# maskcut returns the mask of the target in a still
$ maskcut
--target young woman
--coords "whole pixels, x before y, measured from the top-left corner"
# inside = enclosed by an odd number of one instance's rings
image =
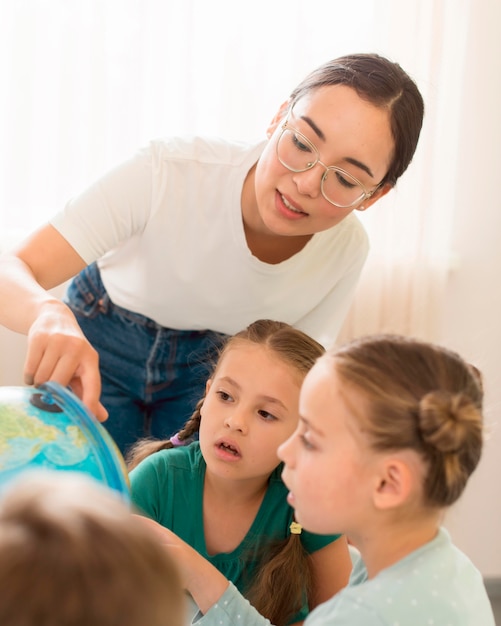
[[[217,362],[213,375],[207,383],[206,393],[190,421],[176,436],[165,442],[138,442],[131,454],[131,465],[136,466],[130,474],[132,500],[139,510],[187,543],[200,561],[210,564],[236,585],[261,613],[278,625],[302,622],[310,610],[347,584],[351,566],[346,540],[337,534],[320,536],[305,531],[299,534],[290,505],[286,501],[286,489],[280,476],[282,470],[276,451],[297,427],[299,390],[305,375],[324,350],[318,343],[288,324],[260,319],[227,341]],[[196,432],[200,440],[183,446]]]
[[[327,347],[335,342],[368,252],[367,235],[353,211],[364,211],[392,189],[411,161],[419,138],[423,116],[423,101],[415,84],[398,64],[374,54],[353,54],[331,61],[314,70],[294,89],[269,126],[266,140],[254,146],[200,137],[154,141],[67,204],[65,209],[0,260],[0,323],[28,336],[25,382],[38,384],[50,379],[71,387],[102,421],[109,414],[107,427],[122,451],[139,438],[149,434],[161,438],[173,435],[190,415],[208,377],[204,364],[226,335],[233,334],[257,318],[281,319],[305,332]],[[47,290],[75,276],[63,303]]]
[[[383,336],[365,338],[321,357],[305,378],[300,395],[300,420],[297,430],[278,450],[285,464],[283,479],[290,491],[287,499],[295,511],[296,520],[308,530],[319,533],[344,532],[362,555],[355,567],[348,586],[310,614],[305,622],[306,626],[386,626],[424,624],[494,626],[494,619],[481,575],[466,555],[454,546],[447,531],[442,526],[443,512],[459,498],[482,453],[482,387],[478,371],[448,349],[403,337]],[[189,547],[174,536],[156,529],[166,544],[177,546],[172,552],[184,570],[185,582],[205,616],[195,620],[199,626],[233,626],[240,623],[250,626],[269,624],[219,573],[210,575],[209,564],[201,562]]]

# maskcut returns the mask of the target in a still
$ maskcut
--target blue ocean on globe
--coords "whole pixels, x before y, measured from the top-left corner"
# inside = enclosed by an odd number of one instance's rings
[[[123,457],[107,431],[70,390],[54,382],[49,382],[37,387],[0,387],[0,487],[24,470],[40,468],[64,471],[75,471],[84,473],[121,494],[125,500],[129,501],[129,485],[127,469]]]

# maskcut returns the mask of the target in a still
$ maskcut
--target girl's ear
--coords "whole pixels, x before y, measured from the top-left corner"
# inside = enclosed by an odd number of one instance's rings
[[[279,109],[273,118],[269,126],[268,126],[266,134],[268,139],[272,136],[278,126],[285,116],[289,107],[290,101],[288,100],[283,102]]]
[[[200,417],[202,417],[202,411],[205,401],[206,398],[209,392],[210,388],[212,384],[212,379],[208,379],[206,383],[205,390],[205,395],[203,401],[200,406],[199,410],[200,414]]]
[[[380,510],[386,510],[398,507],[407,501],[416,487],[415,482],[416,478],[413,472],[405,460],[395,457],[389,457],[382,461],[373,493],[373,501],[376,508]]]

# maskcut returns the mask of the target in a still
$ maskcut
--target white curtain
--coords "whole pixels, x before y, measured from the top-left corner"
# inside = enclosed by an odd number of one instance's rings
[[[460,146],[462,124],[460,95],[463,88],[463,58],[473,0],[257,0],[246,4],[225,0],[0,0],[0,247],[8,246],[60,208],[71,196],[150,139],[167,134],[206,133],[246,140],[260,139],[279,105],[303,76],[324,61],[349,52],[376,51],[397,61],[416,79],[426,101],[426,120],[415,160],[394,191],[361,216],[372,240],[372,251],[341,338],[379,330],[418,334],[432,339],[440,319],[442,286],[455,260],[450,240],[454,222],[456,159]]]

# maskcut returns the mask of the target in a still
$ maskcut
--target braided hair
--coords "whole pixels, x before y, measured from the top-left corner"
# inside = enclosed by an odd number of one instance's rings
[[[285,626],[300,609],[311,588],[311,574],[308,555],[303,546],[300,536],[294,527],[294,532],[289,532],[284,540],[266,545],[261,552],[260,563],[256,570],[258,574],[248,584],[245,595],[254,607],[276,626]],[[261,345],[272,352],[304,377],[324,351],[323,347],[309,336],[286,323],[263,319],[250,324],[247,328],[228,339],[221,349],[212,373],[217,371],[217,365],[225,355],[226,351],[245,342]],[[190,443],[198,433],[201,420],[201,409],[205,396],[199,400],[191,417],[177,434],[167,440],[142,439],[137,442],[130,449],[126,458],[128,469],[132,470],[146,457],[159,451]]]

